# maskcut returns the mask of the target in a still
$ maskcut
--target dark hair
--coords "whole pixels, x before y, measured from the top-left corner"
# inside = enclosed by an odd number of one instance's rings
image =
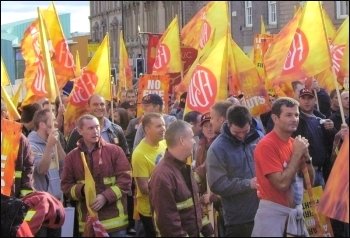
[[[90,114],[85,114],[81,116],[80,116],[77,121],[77,127],[81,129],[84,125],[84,120],[91,120],[96,119],[98,122],[98,119],[94,116]]]
[[[240,105],[234,105],[230,107],[229,107],[227,111],[227,115],[226,117],[228,121],[228,124],[231,125],[233,124],[241,128],[243,128],[247,123],[250,124],[252,123],[252,117],[247,107]]]
[[[120,120],[118,124],[121,126],[123,130],[126,130],[129,123],[129,118],[127,110],[123,108],[116,108],[115,110],[118,112]]]
[[[198,114],[199,115],[201,115],[201,113],[197,111],[189,111],[191,112],[187,112],[184,116],[184,119],[183,120],[189,123],[197,123]]]
[[[182,120],[179,120],[172,122],[167,129],[165,133],[165,137],[166,143],[168,148],[171,148],[177,145],[178,141],[181,136],[184,136],[189,127],[189,129],[192,131],[191,124],[190,124],[187,122]]]
[[[28,123],[32,121],[34,116],[35,112],[41,109],[42,108],[40,104],[36,103],[32,104],[31,104],[23,106],[22,109],[21,118],[21,122],[26,123]]]
[[[39,129],[39,125],[41,121],[42,122],[46,123],[49,118],[48,114],[46,113],[50,113],[50,110],[48,109],[43,109],[36,111],[33,118],[34,129],[37,130]]]
[[[217,112],[219,116],[226,118],[226,114],[229,107],[233,105],[232,102],[228,101],[218,101],[220,102],[216,102],[212,107],[213,110]]]
[[[295,106],[299,106],[299,102],[292,98],[288,97],[279,97],[272,105],[271,114],[274,114],[279,117],[281,113],[281,110],[282,106],[290,107],[291,108]]]
[[[150,113],[148,113],[143,117],[142,122],[142,126],[145,132],[145,127],[147,127],[150,123],[151,125],[151,120],[154,118],[162,118],[162,115],[160,113],[152,112]]]

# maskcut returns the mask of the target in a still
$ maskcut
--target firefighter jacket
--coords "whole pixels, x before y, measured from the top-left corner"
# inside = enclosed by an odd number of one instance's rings
[[[199,237],[200,235],[211,236],[213,231],[208,219],[202,219],[202,213],[201,206],[199,201],[198,188],[193,176],[193,173],[190,166],[174,157],[169,151],[166,151],[164,157],[156,167],[152,175],[149,183],[151,207],[152,207],[156,228],[161,236],[170,237],[190,236]]]
[[[122,149],[116,145],[107,143],[101,138],[93,150],[89,153],[82,138],[78,141],[78,147],[73,150],[66,156],[62,176],[61,186],[64,193],[68,198],[78,201],[77,208],[79,224],[79,231],[81,234],[84,230],[86,218],[88,213],[84,196],[84,182],[85,177],[83,164],[81,158],[81,152],[85,153],[86,161],[95,182],[96,194],[101,194],[106,198],[107,202],[98,212],[98,218],[108,233],[124,229],[127,227],[128,223],[126,200],[126,196],[131,188],[131,170],[130,165]]]

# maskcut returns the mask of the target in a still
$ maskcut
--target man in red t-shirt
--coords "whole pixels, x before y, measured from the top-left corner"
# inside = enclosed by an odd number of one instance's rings
[[[293,194],[292,186],[296,179],[298,171],[299,173],[303,167],[307,165],[310,176],[313,180],[313,171],[308,150],[309,143],[304,137],[298,136],[294,139],[291,138],[292,133],[297,129],[299,120],[299,105],[297,101],[291,98],[279,98],[274,103],[272,107],[271,117],[274,123],[274,129],[259,142],[255,150],[254,155],[258,188],[258,195],[261,199],[257,213],[254,221],[255,223],[252,236],[284,236],[286,229],[285,225],[290,213],[296,206]]]

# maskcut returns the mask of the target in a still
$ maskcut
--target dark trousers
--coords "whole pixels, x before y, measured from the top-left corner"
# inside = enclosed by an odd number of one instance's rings
[[[250,222],[248,223],[233,225],[225,226],[225,237],[251,237],[252,231],[254,226],[254,222]]]
[[[61,237],[61,228],[55,229],[53,229],[45,227],[42,226],[38,232],[37,232],[35,236],[38,237]]]
[[[140,215],[140,219],[143,225],[145,234],[145,237],[156,237],[156,233],[152,218],[153,217],[142,216],[144,215],[138,214]]]

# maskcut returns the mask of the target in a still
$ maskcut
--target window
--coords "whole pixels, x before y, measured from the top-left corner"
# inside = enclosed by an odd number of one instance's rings
[[[252,1],[245,1],[245,26],[248,27],[252,27],[253,23],[252,25]]]
[[[271,25],[276,25],[277,23],[277,12],[276,1],[268,1],[268,24]]]
[[[337,19],[344,19],[348,16],[349,8],[349,2],[347,1],[336,1],[336,7]]]

